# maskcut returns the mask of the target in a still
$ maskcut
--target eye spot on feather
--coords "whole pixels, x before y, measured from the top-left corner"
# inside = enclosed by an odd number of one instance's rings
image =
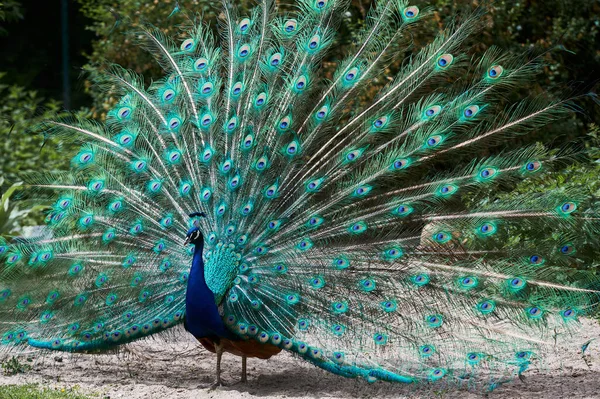
[[[194,40],[190,38],[183,41],[180,47],[182,51],[186,51],[188,52],[193,50],[195,46],[195,42]]]
[[[336,269],[341,270],[348,269],[346,268],[350,267],[350,262],[347,258],[343,257],[338,257],[333,260],[333,265]]]
[[[308,84],[308,79],[306,75],[300,75],[296,80],[294,85],[296,92],[301,92],[305,90]]]
[[[386,313],[390,313],[396,311],[397,309],[397,302],[393,300],[389,300],[381,303],[382,308]]]
[[[380,333],[375,333],[373,337],[375,344],[379,345],[383,345],[387,344],[388,340],[388,336],[386,334]]]
[[[465,277],[459,278],[458,283],[459,283],[459,287],[465,290],[470,290],[477,287],[479,282],[477,278],[473,276],[467,276]]]
[[[481,360],[482,356],[480,354],[476,353],[468,353],[467,356],[467,360],[468,364],[473,365],[474,365],[478,364]]]
[[[311,192],[318,192],[322,183],[323,183],[324,179],[325,178],[317,178],[319,179],[315,179],[309,180],[306,184],[306,191]]]
[[[308,351],[308,347],[305,343],[301,342],[299,342],[297,343],[298,353],[300,354],[304,354]]]
[[[421,356],[427,358],[427,357],[431,357],[435,352],[435,347],[432,345],[423,345],[419,347],[419,352]]]
[[[163,92],[162,100],[166,102],[169,102],[175,98],[175,91],[171,89],[168,89]]]
[[[274,267],[274,271],[278,274],[284,274],[287,272],[287,268],[285,264],[276,264]]]
[[[503,75],[504,69],[503,67],[499,65],[497,65],[490,67],[488,70],[487,76],[491,79],[497,79],[501,76]]]
[[[567,201],[557,207],[558,213],[564,216],[567,216],[571,214],[577,210],[577,205],[576,203],[571,201]]]
[[[499,172],[500,171],[496,168],[492,167],[487,167],[480,170],[478,175],[479,179],[476,180],[482,181],[486,181],[496,177]]]
[[[201,93],[205,96],[207,96],[213,93],[214,89],[214,87],[213,83],[209,82],[205,82],[201,87]]]
[[[405,217],[411,214],[414,210],[414,208],[409,205],[403,204],[398,206],[393,210],[394,214],[401,217]]]
[[[453,62],[454,58],[451,54],[442,54],[437,58],[436,63],[437,67],[441,69],[445,69],[449,67]]]
[[[447,184],[442,186],[437,189],[437,194],[443,197],[448,197],[454,194],[458,191],[458,186],[457,186],[453,184]]]
[[[302,251],[306,251],[312,248],[313,246],[313,244],[309,237],[302,239],[296,246],[296,248]]]
[[[329,107],[325,105],[318,110],[315,116],[317,119],[318,120],[324,120],[327,116],[329,112]]]
[[[344,79],[346,83],[352,83],[358,78],[360,70],[356,67],[353,67],[345,74]]]
[[[375,290],[376,288],[376,284],[374,280],[372,279],[363,279],[359,281],[359,288],[364,292],[371,292]]]
[[[575,253],[575,249],[573,245],[569,244],[566,244],[560,247],[560,253],[564,255],[571,255]]]
[[[525,166],[525,170],[528,172],[535,172],[541,169],[542,164],[538,161],[529,161]]]
[[[348,304],[345,302],[335,302],[332,304],[332,308],[334,312],[339,314],[344,313],[348,311]]]
[[[520,351],[515,353],[515,358],[520,362],[526,362],[530,360],[533,354],[531,353],[533,352],[524,351]]]
[[[343,352],[334,352],[333,355],[333,361],[338,364],[340,364],[344,363],[344,360],[345,356]]]
[[[7,258],[6,262],[11,265],[16,263],[20,260],[22,256],[19,254],[12,254]]]
[[[404,255],[403,250],[399,247],[392,247],[385,249],[383,252],[383,259],[385,260],[392,261],[400,258]]]
[[[251,22],[249,18],[243,18],[238,25],[238,28],[241,33],[244,34],[248,32],[251,24]]]
[[[294,305],[300,302],[300,296],[297,294],[293,293],[285,296],[285,301],[286,301],[288,305]]]
[[[194,63],[194,70],[198,72],[204,71],[208,66],[208,59],[204,58],[198,58]]]
[[[415,6],[411,6],[406,8],[405,8],[402,14],[404,19],[408,21],[414,20],[419,14],[419,8]]]
[[[240,82],[236,82],[233,86],[231,92],[233,97],[237,97],[242,93],[243,87],[242,83]]]
[[[275,53],[269,58],[269,65],[273,67],[278,67],[281,62],[282,58],[282,54],[279,52]]]
[[[477,105],[471,105],[466,108],[465,108],[463,112],[463,116],[467,119],[473,118],[475,116],[479,113],[480,109],[481,108]]]
[[[125,106],[127,107],[121,107],[117,112],[117,114],[118,118],[122,120],[127,119],[131,116],[132,112],[132,109],[133,108]]]
[[[267,95],[266,92],[262,92],[257,95],[255,102],[256,107],[260,107],[264,105],[265,104],[267,99]]]
[[[544,314],[544,311],[540,308],[536,306],[532,306],[525,309],[526,314],[528,318],[536,320],[542,318]]]
[[[486,237],[493,235],[497,232],[497,227],[495,223],[489,222],[485,222],[478,226],[476,230],[476,231],[479,236]]]
[[[529,257],[529,263],[536,265],[540,265],[544,263],[545,261],[543,257],[538,255],[533,255]]]
[[[429,137],[426,141],[426,146],[430,148],[434,148],[436,147],[443,142],[443,136],[438,134],[437,134]]]
[[[565,321],[575,319],[577,315],[577,313],[574,309],[568,308],[568,309],[561,311],[561,315]]]
[[[364,233],[367,229],[367,224],[364,222],[359,222],[352,224],[349,228],[349,232],[353,234],[359,234]]]
[[[11,290],[9,289],[5,289],[1,291],[0,292],[0,302],[3,302],[9,298],[11,294]]]
[[[444,244],[452,240],[452,234],[448,232],[442,231],[440,232],[434,233],[432,237],[434,241],[440,244]]]
[[[446,375],[447,371],[445,369],[439,368],[435,368],[434,370],[433,368],[429,374],[429,380],[434,381],[436,381],[442,378]]]
[[[508,280],[508,284],[511,291],[517,292],[523,290],[526,286],[527,284],[525,280],[519,277],[515,277]]]
[[[55,290],[51,292],[47,295],[46,302],[48,304],[52,304],[58,299],[60,295],[58,291]]]
[[[334,324],[332,327],[332,331],[334,335],[338,336],[342,336],[344,333],[346,329],[346,327],[340,324]]]
[[[426,317],[426,322],[429,327],[433,328],[437,328],[443,325],[443,317],[440,315],[431,315]]]
[[[307,331],[310,325],[310,321],[306,319],[300,319],[298,322],[298,328],[302,331]]]
[[[284,31],[289,34],[294,32],[297,28],[297,22],[295,19],[291,19],[291,20],[286,21],[284,25]]]
[[[425,110],[424,115],[426,119],[431,119],[436,116],[442,111],[442,107],[438,105],[433,105]]]
[[[27,308],[32,302],[31,298],[27,296],[21,296],[23,297],[19,298],[17,305],[17,308],[22,310]]]
[[[243,59],[247,57],[250,53],[251,49],[249,45],[247,44],[245,44],[241,46],[238,52],[238,56]]]

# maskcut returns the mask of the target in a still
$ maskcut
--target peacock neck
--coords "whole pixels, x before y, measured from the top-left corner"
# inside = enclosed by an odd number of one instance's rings
[[[195,244],[195,248],[190,272],[188,281],[186,297],[186,315],[185,326],[188,331],[197,338],[226,338],[235,339],[235,337],[225,326],[218,310],[213,292],[207,286],[204,273],[203,248],[203,241],[201,240]]]
[[[192,266],[190,272],[190,282],[192,279],[192,277],[204,279],[204,273],[203,250],[204,244],[203,240],[196,244],[195,245],[194,253],[193,255]]]
[[[202,240],[201,242],[196,243],[192,260],[192,265],[190,270],[188,282],[187,286],[186,303],[192,305],[196,302],[209,299],[212,294],[206,283],[204,273],[203,250],[204,244]]]

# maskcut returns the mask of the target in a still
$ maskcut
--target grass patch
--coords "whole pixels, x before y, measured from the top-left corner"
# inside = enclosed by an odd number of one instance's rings
[[[28,364],[20,362],[19,359],[13,356],[12,358],[1,363],[1,367],[5,375],[13,375],[21,373],[25,373],[31,370],[32,367]],[[31,362],[31,359],[27,359],[28,362]]]
[[[80,394],[77,388],[71,388],[55,389],[39,387],[37,384],[29,384],[27,385],[12,385],[0,386],[0,399],[91,399],[91,397]]]

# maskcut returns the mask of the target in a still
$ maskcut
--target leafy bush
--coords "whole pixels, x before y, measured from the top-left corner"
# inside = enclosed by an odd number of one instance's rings
[[[46,100],[38,96],[35,90],[28,90],[19,86],[2,83],[1,79],[6,75],[0,72],[0,96],[3,100],[0,104],[0,150],[0,178],[4,178],[4,184],[12,184],[23,180],[23,176],[28,173],[64,169],[68,164],[69,160],[63,159],[60,149],[53,148],[43,149],[44,137],[36,134],[30,133],[29,129],[37,123],[53,116],[61,109],[60,101],[52,100]],[[0,186],[3,190],[7,187]]]
[[[105,93],[97,88],[92,84],[105,62],[116,63],[127,69],[131,69],[147,78],[162,76],[161,70],[151,55],[135,44],[135,37],[131,35],[141,23],[149,23],[158,27],[166,34],[173,35],[177,30],[177,26],[186,20],[183,13],[173,12],[178,2],[174,0],[148,1],[131,0],[119,2],[118,11],[112,10],[115,2],[111,0],[77,0],[81,5],[81,11],[84,16],[94,21],[87,29],[92,30],[99,38],[92,43],[93,51],[88,55],[89,63],[83,68],[88,72],[86,86],[93,99],[94,117],[103,117],[108,109],[114,104],[114,99],[108,98]],[[208,0],[191,0],[185,2],[185,9],[200,13],[207,19],[214,19],[221,3]]]

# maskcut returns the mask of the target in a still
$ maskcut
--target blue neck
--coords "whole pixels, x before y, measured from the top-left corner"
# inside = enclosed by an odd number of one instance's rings
[[[203,248],[203,239],[199,239],[195,244],[195,249],[187,287],[186,300],[186,313],[185,326],[188,331],[197,338],[210,338],[217,339],[221,337],[232,339],[236,338],[225,326],[218,310],[213,293],[207,286],[204,275]]]

